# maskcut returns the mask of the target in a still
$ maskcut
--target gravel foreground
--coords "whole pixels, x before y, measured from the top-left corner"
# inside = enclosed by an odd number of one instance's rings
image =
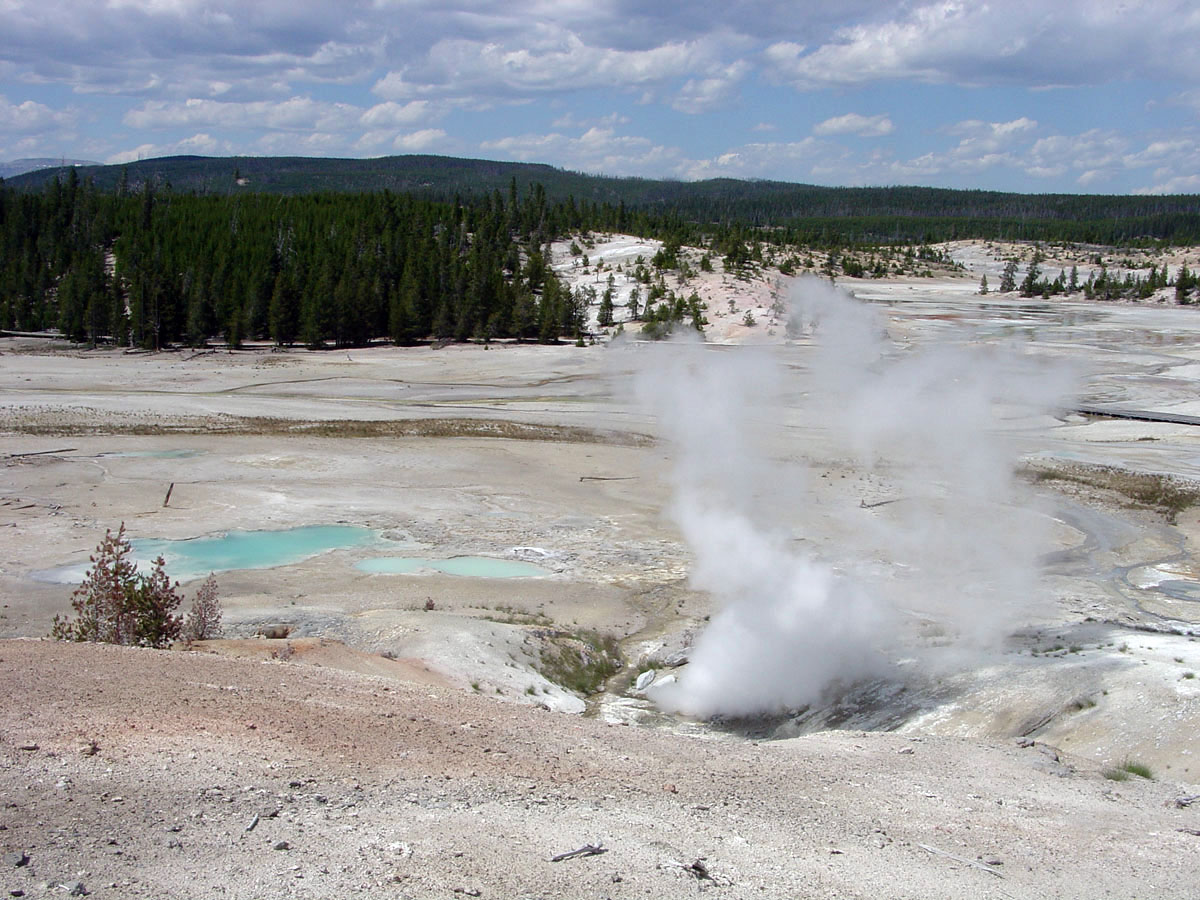
[[[770,744],[692,736],[573,717],[438,686],[282,661],[233,659],[202,653],[15,640],[0,642],[0,674],[7,697],[0,726],[0,839],[3,895],[186,898],[344,897],[683,898],[706,892],[719,897],[907,898],[1068,897],[1194,897],[1200,868],[1200,800],[1188,804],[1197,787],[1141,779],[1108,781],[1094,764],[1031,742],[978,743],[950,738],[832,731]],[[552,862],[552,857],[590,845],[604,851]]]

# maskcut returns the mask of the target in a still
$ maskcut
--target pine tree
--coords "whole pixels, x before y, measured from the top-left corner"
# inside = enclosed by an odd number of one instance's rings
[[[127,609],[126,595],[136,579],[136,564],[129,557],[133,549],[125,534],[125,527],[123,522],[115,536],[109,529],[89,560],[92,564],[80,586],[72,593],[72,605],[77,617],[72,621],[56,615],[53,621],[51,636],[59,640],[100,642],[121,644],[130,643],[133,629]]]
[[[1003,271],[999,291],[1002,293],[1009,293],[1016,290],[1016,282],[1015,277],[1018,265],[1016,259],[1010,259],[1006,264]]]
[[[198,589],[187,617],[183,624],[180,636],[187,642],[206,640],[220,636],[222,629],[221,623],[222,611],[218,595],[215,577],[211,572]]]
[[[393,341],[399,345],[410,345],[416,341],[416,327],[415,310],[419,301],[419,291],[414,264],[405,267],[398,291],[392,293],[389,311],[389,331]]]
[[[600,303],[597,316],[597,324],[601,327],[608,327],[612,325],[614,320],[613,288],[610,286],[605,290]]]
[[[1038,280],[1041,272],[1041,268],[1040,264],[1043,258],[1039,252],[1035,252],[1021,286],[1021,294],[1025,297],[1030,297],[1040,292]]]
[[[1182,304],[1187,304],[1189,301],[1188,293],[1193,286],[1195,281],[1195,276],[1189,272],[1185,262],[1181,266],[1175,282],[1175,292],[1176,302]]]
[[[165,572],[165,562],[161,556],[155,559],[150,575],[140,575],[131,557],[132,545],[125,535],[125,527],[123,522],[115,536],[110,529],[90,559],[91,565],[82,584],[73,593],[72,608],[77,612],[74,621],[55,616],[50,635],[56,639],[81,642],[97,642],[154,647],[167,647],[179,634],[182,623],[175,613],[181,601],[177,583],[172,584]]]
[[[296,340],[298,323],[297,294],[286,271],[281,270],[276,277],[269,305],[268,318],[271,338],[278,346],[289,346]]]

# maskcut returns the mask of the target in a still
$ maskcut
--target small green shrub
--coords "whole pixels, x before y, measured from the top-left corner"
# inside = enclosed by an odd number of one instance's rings
[[[1179,514],[1200,502],[1200,487],[1195,482],[1167,475],[1131,472],[1111,467],[1097,465],[1075,464],[1068,467],[1053,469],[1027,467],[1024,472],[1035,482],[1069,482],[1122,494],[1135,504],[1159,512],[1169,524],[1175,524]]]
[[[567,689],[586,696],[595,693],[601,689],[608,678],[620,671],[623,661],[617,639],[588,629],[573,633],[559,632],[549,637],[549,645],[544,647],[535,668],[546,679]]]
[[[1115,781],[1126,781],[1132,776],[1137,776],[1149,780],[1153,780],[1152,770],[1144,764],[1127,759],[1117,765],[1106,770],[1102,773],[1105,778]]]

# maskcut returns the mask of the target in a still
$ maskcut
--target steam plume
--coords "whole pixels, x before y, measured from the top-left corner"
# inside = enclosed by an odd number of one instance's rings
[[[888,338],[881,320],[869,307],[813,278],[796,283],[790,328],[803,339],[793,356],[748,348],[718,350],[695,343],[646,348],[639,362],[639,394],[656,415],[674,451],[674,499],[670,510],[694,556],[691,583],[714,596],[718,609],[690,651],[690,663],[677,681],[652,692],[658,705],[695,716],[740,715],[798,707],[816,701],[828,686],[886,672],[898,655],[913,655],[914,647],[898,648],[897,640],[914,632],[916,623],[935,624],[961,648],[984,648],[1027,619],[1036,593],[1036,557],[1041,548],[1038,517],[1014,501],[1013,446],[996,416],[1018,410],[1051,408],[1065,392],[1070,380],[1025,357],[972,344],[902,351]],[[884,505],[872,508],[842,502],[818,507],[804,487],[813,474],[797,456],[797,439],[835,468],[870,475]]]

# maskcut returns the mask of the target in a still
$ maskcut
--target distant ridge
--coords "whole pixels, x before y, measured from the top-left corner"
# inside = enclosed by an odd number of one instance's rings
[[[55,158],[25,158],[8,161],[0,161],[0,178],[6,179],[32,171],[50,168],[61,170],[63,166],[100,166],[95,161]]]
[[[115,190],[123,177],[132,191],[148,183],[177,192],[222,196],[243,192],[293,195],[325,192],[350,193],[387,191],[418,194],[438,201],[507,193],[514,180],[522,197],[536,184],[541,185],[549,202],[604,203],[690,221],[772,227],[804,221],[808,227],[836,229],[848,219],[857,219],[862,231],[886,240],[889,234],[910,238],[930,224],[930,238],[996,234],[1030,238],[1055,236],[1077,240],[1193,239],[1200,234],[1200,195],[1127,196],[1123,195],[1029,194],[903,186],[881,187],[830,187],[765,180],[711,179],[697,182],[589,175],[540,164],[422,155],[405,155],[365,159],[301,157],[223,157],[173,156],[112,165],[41,168],[7,179],[7,187],[36,192],[71,170],[103,191]]]
[[[455,193],[472,194],[508,189],[511,179],[516,178],[522,191],[535,180],[551,192],[565,191],[564,197],[577,188],[581,195],[595,192],[597,184],[615,180],[567,172],[548,165],[492,161],[423,155],[407,155],[366,159],[303,157],[223,157],[177,156],[140,160],[118,165],[95,164],[75,167],[80,178],[91,178],[99,190],[115,190],[123,175],[134,189],[146,182],[171,186],[173,190],[203,194],[225,194],[239,191],[279,194],[304,194],[322,192],[423,192],[451,196]],[[66,171],[60,167],[29,171],[6,182],[19,190],[39,189]]]

